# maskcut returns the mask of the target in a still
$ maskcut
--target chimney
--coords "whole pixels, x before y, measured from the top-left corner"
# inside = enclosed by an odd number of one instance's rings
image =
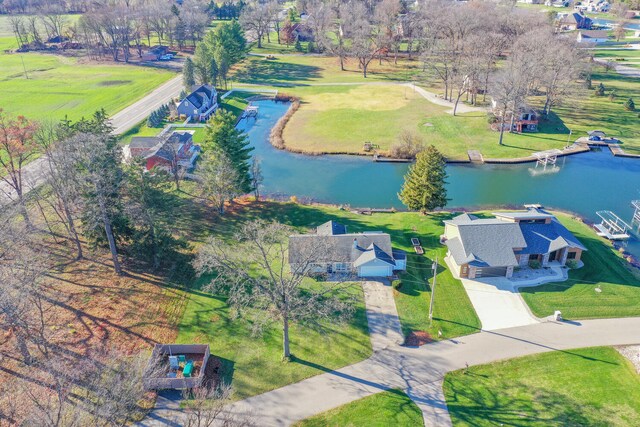
[[[358,248],[358,242],[356,238],[354,238],[353,241],[353,248],[356,249]]]

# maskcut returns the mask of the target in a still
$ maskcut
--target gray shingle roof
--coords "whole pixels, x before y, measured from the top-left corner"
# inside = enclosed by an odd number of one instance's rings
[[[203,104],[205,99],[205,94],[207,98],[211,99],[213,91],[208,85],[203,85],[199,87],[186,97],[187,100],[193,104],[196,108],[200,108]]]
[[[467,223],[458,224],[460,238],[448,239],[446,244],[458,266],[465,263],[476,262],[473,265],[495,267],[514,266],[518,264],[514,253],[514,248],[520,248],[525,246],[525,240],[517,223],[495,220],[474,220]]]
[[[578,239],[551,214],[541,209],[531,209],[525,212],[517,212],[495,213],[504,218],[527,219],[544,219],[551,218],[551,222],[547,223],[514,222],[497,219],[473,219],[477,217],[464,214],[444,222],[458,227],[459,237],[448,239],[445,243],[458,266],[466,263],[480,267],[501,267],[518,265],[515,254],[543,254],[567,247],[585,249]]]
[[[346,226],[335,221],[332,220],[320,225],[316,229],[316,233],[319,235],[337,235],[346,234]]]
[[[158,137],[152,136],[154,137],[133,137],[130,142],[130,148],[139,149],[150,149],[154,147],[162,140]]]
[[[313,262],[323,263],[328,262],[336,262],[355,263],[365,252],[369,252],[383,260],[393,260],[390,236],[384,233],[353,233],[351,234],[329,235],[308,234],[304,235],[294,235],[289,237],[289,262],[293,264]],[[378,249],[373,249],[372,244]]]
[[[543,254],[567,247],[585,249],[581,243],[570,231],[554,218],[549,224],[520,223],[520,228],[525,239],[527,246],[518,253],[526,254]]]
[[[354,266],[357,267],[364,265],[374,260],[379,260],[388,264],[395,266],[395,262],[391,255],[388,254],[375,244],[371,244],[366,250],[361,253],[361,254],[354,263]]]

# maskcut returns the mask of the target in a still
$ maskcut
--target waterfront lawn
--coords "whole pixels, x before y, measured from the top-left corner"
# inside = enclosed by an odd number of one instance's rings
[[[564,147],[567,142],[568,130],[557,116],[553,115],[550,120],[542,123],[538,133],[506,134],[503,147],[498,144],[499,133],[490,130],[485,112],[474,112],[454,116],[448,113],[451,108],[433,104],[408,87],[391,85],[326,86],[282,89],[301,97],[302,103],[300,108],[291,118],[284,131],[285,144],[292,150],[313,153],[363,153],[363,142],[369,141],[380,146],[381,151],[387,151],[397,139],[400,133],[405,130],[422,135],[426,142],[434,145],[447,157],[453,159],[467,159],[467,149],[479,149],[486,158],[515,157],[527,156],[536,151]]]
[[[133,137],[142,137],[157,136],[169,122],[165,122],[161,128],[155,128],[147,127],[146,120],[140,123],[139,123],[120,136],[119,140],[122,145],[129,144]],[[206,128],[200,128],[176,126],[172,129],[175,131],[184,131],[182,130],[194,131],[193,140],[196,144],[202,143],[206,137]]]
[[[427,331],[434,339],[438,339],[438,331],[442,332],[442,339],[469,334],[477,331],[480,327],[480,323],[460,281],[453,279],[443,260],[447,249],[439,243],[439,237],[443,231],[443,220],[451,217],[448,213],[425,215],[407,212],[387,213],[377,213],[369,216],[356,214],[336,208],[320,206],[306,206],[290,203],[274,203],[246,204],[236,216],[245,220],[256,218],[279,221],[295,227],[303,232],[329,220],[335,220],[346,225],[349,232],[380,231],[389,233],[394,247],[406,251],[408,268],[401,278],[401,282],[394,291],[398,312],[405,336],[413,331]],[[438,273],[433,325],[429,325],[428,312],[431,290],[426,280],[432,276],[431,264],[437,252],[439,258],[440,268]],[[410,241],[411,237],[419,237],[425,250],[425,255],[416,255]]]
[[[406,427],[413,427],[424,426],[424,420],[420,409],[405,393],[399,390],[390,390],[363,398],[326,412],[307,419],[295,424],[296,427],[323,427],[327,426],[336,427],[340,426],[357,427],[385,427],[389,426]]]
[[[555,108],[555,112],[561,117],[567,127],[572,130],[574,139],[580,136],[586,136],[587,131],[596,129],[605,131],[608,136],[616,137],[622,141],[622,148],[626,151],[633,154],[640,154],[640,143],[639,108],[634,111],[628,111],[624,109],[624,104],[628,98],[633,98],[637,106],[639,102],[640,80],[620,75],[613,71],[605,73],[602,67],[595,67],[592,76],[592,83],[594,90],[602,81],[606,90],[604,97],[596,97],[593,90],[589,91],[585,95],[575,102],[567,102],[563,105]],[[609,94],[615,90],[616,97],[613,102],[609,100]]]
[[[640,378],[629,361],[612,348],[598,347],[540,354],[469,368],[468,372],[461,370],[448,373],[444,381],[444,391],[447,405],[454,426],[484,426],[511,425],[539,427],[555,425],[625,426],[640,425]]]
[[[7,54],[3,51],[15,47],[15,39],[5,37],[0,39],[0,91],[4,100],[1,107],[8,113],[14,115],[23,115],[34,120],[57,121],[66,117],[75,120],[83,116],[89,116],[103,107],[111,115],[141,98],[158,86],[175,75],[169,71],[146,67],[109,62],[95,63],[84,63],[85,60],[66,56],[40,53]],[[29,78],[25,78],[22,60]]]
[[[520,292],[534,314],[539,317],[549,316],[556,310],[560,310],[565,318],[575,319],[623,317],[640,315],[640,279],[637,274],[631,271],[627,263],[609,242],[597,236],[594,230],[577,220],[558,213],[559,220],[589,249],[581,255],[585,267],[569,272],[569,279],[565,282],[551,283],[536,287],[522,288]],[[600,288],[601,292],[596,292],[595,288]]]

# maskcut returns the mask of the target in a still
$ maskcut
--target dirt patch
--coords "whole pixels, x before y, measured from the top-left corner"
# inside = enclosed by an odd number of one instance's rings
[[[130,80],[112,80],[110,81],[104,81],[99,83],[99,86],[115,86],[129,84],[133,82]]]
[[[430,334],[424,331],[413,331],[406,337],[404,345],[412,347],[418,347],[435,341],[430,335]]]

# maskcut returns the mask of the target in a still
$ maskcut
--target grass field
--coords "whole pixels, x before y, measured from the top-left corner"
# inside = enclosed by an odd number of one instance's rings
[[[363,300],[362,291],[359,285],[353,285],[350,291],[356,293],[359,301],[355,315],[347,325],[340,325],[326,323],[323,328],[318,330],[296,325],[291,329],[291,350],[295,358],[289,363],[281,362],[282,348],[282,338],[281,331],[276,325],[267,329],[263,334],[256,336],[252,335],[250,323],[237,319],[233,319],[229,307],[222,298],[191,291],[183,319],[179,324],[177,343],[208,343],[211,347],[211,354],[223,361],[223,371],[227,380],[231,380],[235,398],[239,399],[258,394],[334,369],[366,359],[371,353],[371,349]]]
[[[631,363],[613,349],[600,347],[548,353],[473,367],[465,374],[463,370],[448,373],[445,377],[444,386],[446,401],[454,426],[525,426],[529,427],[564,426],[628,426],[640,424],[640,378]]]
[[[593,229],[563,214],[557,217],[578,237],[588,250],[583,253],[582,259],[585,265],[583,268],[570,271],[569,280],[561,283],[552,283],[537,287],[520,289],[522,296],[534,314],[540,317],[551,315],[556,310],[560,310],[565,318],[578,319],[635,316],[640,315],[640,278],[631,272],[625,260],[612,248],[611,244],[596,236]],[[597,286],[602,292],[596,292]]]
[[[361,153],[363,142],[368,141],[379,144],[382,150],[388,148],[402,130],[411,129],[423,135],[428,143],[434,143],[448,158],[467,159],[467,149],[478,149],[487,158],[496,157],[513,158],[552,148],[561,148],[591,130],[600,129],[623,141],[625,150],[634,153],[640,152],[640,129],[637,112],[627,111],[622,107],[627,98],[637,96],[640,85],[637,80],[621,76],[612,71],[606,74],[601,67],[595,67],[592,78],[594,88],[602,81],[607,89],[607,96],[597,98],[592,90],[585,90],[575,98],[554,107],[551,115],[540,123],[538,133],[506,134],[503,147],[498,145],[498,134],[489,129],[485,112],[462,114],[454,117],[445,112],[450,109],[432,104],[403,87],[369,86],[341,86],[337,83],[405,82],[414,81],[439,94],[437,82],[422,74],[420,61],[401,60],[396,66],[390,60],[379,65],[377,61],[372,62],[369,77],[365,79],[355,63],[347,62],[346,71],[341,71],[337,58],[304,55],[278,56],[276,61],[251,56],[235,70],[233,78],[234,84],[275,88],[302,97],[303,104],[290,121],[285,130],[285,144],[295,151],[338,153]],[[531,99],[533,106],[538,108],[543,99]],[[613,89],[617,99],[610,101],[608,95]]]
[[[415,403],[404,393],[398,390],[390,390],[366,397],[310,418],[295,424],[296,427],[386,427],[390,426],[399,427],[416,427],[424,425],[422,413]]]
[[[447,157],[454,159],[466,159],[468,149],[478,149],[487,157],[521,157],[536,151],[565,147],[569,130],[554,116],[550,122],[542,124],[538,133],[516,134],[506,134],[503,147],[498,144],[498,133],[489,129],[485,112],[473,112],[454,116],[448,113],[451,108],[433,104],[408,87],[394,85],[357,85],[353,86],[322,86],[286,89],[302,98],[302,106],[292,117],[285,129],[284,136],[286,146],[293,150],[314,153],[363,153],[363,142],[369,141],[379,145],[381,150],[388,150],[402,131],[407,130],[423,136],[426,143],[433,144]]]
[[[16,46],[15,39],[6,37],[0,39],[0,93],[2,93],[2,108],[9,113],[15,115],[24,115],[32,119],[57,121],[67,116],[71,119],[78,119],[83,116],[88,116],[103,107],[111,115],[140,98],[175,75],[172,72],[140,66],[119,64],[106,61],[102,63],[85,63],[80,59],[58,55],[40,53],[8,54],[3,51]]]

